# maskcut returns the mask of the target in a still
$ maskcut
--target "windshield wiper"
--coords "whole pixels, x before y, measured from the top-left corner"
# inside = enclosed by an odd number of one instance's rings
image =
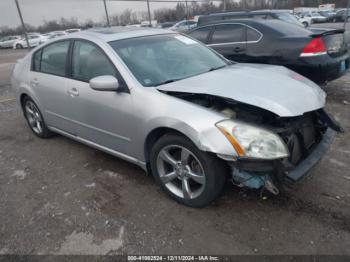
[[[169,79],[161,82],[153,86],[158,86],[174,82],[184,79],[182,78],[176,78],[172,79]],[[222,65],[224,66],[214,67],[213,67],[208,70],[201,73],[202,74],[204,73],[214,71],[225,67],[228,65]]]
[[[170,83],[180,80],[182,80],[178,78],[176,79],[169,79],[159,83],[154,86],[158,86]]]
[[[209,72],[221,69],[222,68],[226,67],[226,65],[222,65],[224,66],[214,67],[210,68],[207,72]]]

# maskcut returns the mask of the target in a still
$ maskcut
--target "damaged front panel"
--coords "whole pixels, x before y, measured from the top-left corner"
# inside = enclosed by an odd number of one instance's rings
[[[300,180],[317,162],[323,155],[330,144],[335,132],[329,131],[333,129],[338,131],[342,128],[322,109],[312,111],[296,117],[281,117],[266,110],[229,99],[211,95],[174,92],[167,92],[168,95],[174,96],[199,105],[222,114],[226,117],[231,119],[235,119],[259,126],[270,130],[279,135],[287,146],[289,151],[289,156],[287,159],[269,160],[264,160],[241,158],[232,159],[229,163],[231,170],[231,176],[232,180],[235,185],[258,189],[265,189],[274,194],[278,194],[282,185]],[[288,174],[293,174],[294,178],[290,178]],[[304,167],[302,169],[298,169],[299,165]],[[292,172],[297,169],[298,174]],[[314,155],[313,152],[319,152]]]

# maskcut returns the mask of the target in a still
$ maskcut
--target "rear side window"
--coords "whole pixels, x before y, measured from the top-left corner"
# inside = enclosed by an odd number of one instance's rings
[[[103,52],[96,46],[92,44],[85,41],[75,41],[74,46],[73,52],[72,69],[72,77],[78,80],[85,81],[87,82],[91,79],[98,76],[107,75],[111,75],[117,77],[117,72],[115,68]]]
[[[212,27],[208,27],[210,26],[201,28],[195,30],[188,34],[192,37],[195,38],[200,41],[204,43],[206,43],[207,38],[210,31]]]
[[[253,41],[257,41],[261,38],[261,34],[255,30],[248,27],[246,30],[247,30],[247,40],[248,42]]]
[[[57,42],[50,45],[44,48],[43,47],[41,59],[40,70],[41,72],[46,73],[52,74],[60,76],[65,76],[66,72],[66,64],[67,56],[69,45],[69,41],[60,41],[62,42]]]
[[[237,24],[226,24],[222,25],[215,26],[215,30],[213,34],[211,43],[213,44],[226,43],[230,43],[241,42],[245,41],[244,33],[245,29],[245,27],[241,25]]]

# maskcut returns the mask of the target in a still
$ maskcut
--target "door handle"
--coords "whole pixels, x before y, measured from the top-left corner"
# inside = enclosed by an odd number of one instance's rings
[[[35,78],[34,79],[30,81],[30,85],[33,87],[35,87],[39,85],[39,81]]]
[[[68,90],[68,94],[72,97],[80,96],[79,95],[79,93],[77,89],[75,88],[71,88],[73,89]]]
[[[242,51],[246,50],[240,47],[236,47],[233,49],[235,50],[233,51],[238,53],[239,52],[244,52]]]

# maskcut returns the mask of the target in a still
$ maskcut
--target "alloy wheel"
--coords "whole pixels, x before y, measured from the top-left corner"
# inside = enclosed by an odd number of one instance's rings
[[[203,167],[197,157],[189,150],[183,146],[175,145],[170,145],[161,149],[157,157],[157,169],[161,182],[175,195],[184,199],[193,199],[199,196],[203,191],[205,189],[206,179]]]
[[[25,105],[25,111],[26,117],[31,128],[35,133],[40,135],[43,131],[43,121],[39,110],[35,104],[31,101],[27,101]]]

